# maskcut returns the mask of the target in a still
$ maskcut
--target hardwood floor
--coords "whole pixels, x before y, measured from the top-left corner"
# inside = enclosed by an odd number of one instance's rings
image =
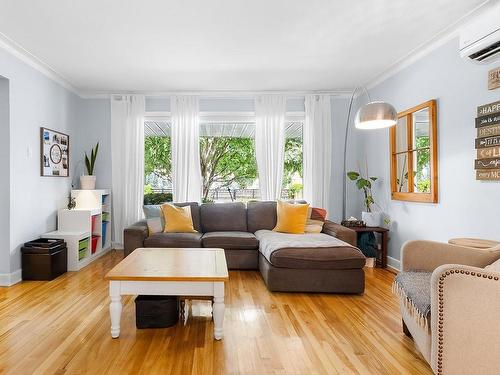
[[[391,293],[390,288],[394,275],[388,271],[377,269],[367,269],[366,293],[362,296],[315,294],[269,293],[257,271],[230,271],[230,280],[226,288],[226,309],[223,341],[214,341],[209,301],[195,301],[185,324],[166,329],[136,330],[134,300],[130,297],[124,297],[120,339],[113,340],[110,335],[110,320],[108,310],[108,285],[102,278],[110,268],[122,259],[122,252],[113,251],[77,273],[68,273],[50,282],[24,282],[9,288],[0,288],[0,373],[17,374],[191,374],[268,374],[432,374],[431,370],[415,349],[412,341],[403,335],[397,300]]]

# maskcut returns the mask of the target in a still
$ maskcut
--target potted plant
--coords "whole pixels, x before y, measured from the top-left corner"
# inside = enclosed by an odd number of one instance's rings
[[[99,147],[99,143],[97,143],[95,147],[91,150],[90,160],[86,152],[85,153],[85,163],[87,174],[80,176],[80,184],[82,190],[91,190],[95,189],[96,181],[96,177],[94,174],[95,161],[96,159]]]
[[[382,216],[381,212],[375,212],[372,210],[375,203],[371,189],[373,181],[374,182],[379,178],[372,176],[368,176],[367,172],[365,177],[359,172],[351,171],[347,173],[348,178],[356,183],[356,187],[363,192],[364,196],[364,203],[366,210],[362,212],[362,220],[366,226],[372,227],[376,227],[381,225]]]

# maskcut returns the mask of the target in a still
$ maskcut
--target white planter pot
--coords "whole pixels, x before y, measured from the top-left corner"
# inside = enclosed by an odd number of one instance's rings
[[[96,181],[96,176],[90,175],[82,175],[84,176],[80,176],[80,186],[82,190],[93,190],[95,189]]]
[[[366,226],[371,227],[377,227],[381,225],[382,215],[380,212],[362,212],[362,220],[365,224]]]

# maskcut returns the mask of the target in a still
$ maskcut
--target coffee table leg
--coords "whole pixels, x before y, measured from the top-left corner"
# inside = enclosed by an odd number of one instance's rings
[[[111,334],[112,338],[118,338],[120,334],[120,323],[122,308],[121,298],[120,291],[120,286],[119,282],[115,281],[110,281],[110,287],[109,291],[110,295],[110,299],[111,301],[109,307],[110,311],[111,323]]]
[[[223,325],[225,308],[224,301],[224,282],[214,282],[214,295],[213,310],[214,332],[214,338],[217,340],[221,340],[223,336]]]

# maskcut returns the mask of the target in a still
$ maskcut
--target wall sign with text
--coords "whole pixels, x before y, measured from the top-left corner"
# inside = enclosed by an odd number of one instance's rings
[[[475,141],[475,147],[477,151],[477,159],[475,160],[476,180],[500,180],[500,101],[495,102],[477,107],[477,117],[475,121],[475,125],[477,129],[477,137]]]
[[[496,67],[498,68],[493,69],[488,72],[488,90],[492,90],[496,89],[500,87],[500,67]]]

